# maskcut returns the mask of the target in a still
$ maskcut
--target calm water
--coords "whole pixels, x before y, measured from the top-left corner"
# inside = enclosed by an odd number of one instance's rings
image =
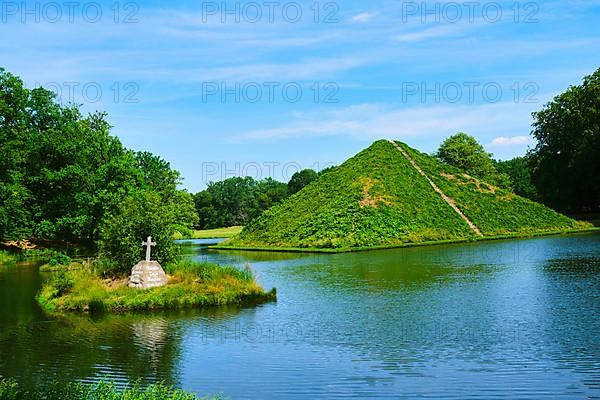
[[[119,382],[140,379],[149,382],[161,380],[201,394],[221,392],[234,399],[379,397],[510,398],[600,398],[600,235],[578,235],[572,236],[333,255],[314,255],[208,251],[203,240],[184,243],[186,253],[198,259],[230,264],[251,263],[265,288],[278,287],[278,302],[256,307],[113,316],[49,318],[39,310],[32,299],[43,279],[35,266],[0,266],[0,374],[17,377],[30,384],[51,378],[93,380],[108,377]]]

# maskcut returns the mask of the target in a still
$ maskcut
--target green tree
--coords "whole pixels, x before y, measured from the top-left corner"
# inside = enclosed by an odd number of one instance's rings
[[[491,154],[486,152],[483,146],[473,137],[463,132],[458,133],[445,139],[439,148],[435,156],[439,159],[447,163],[463,170],[467,173],[473,176],[493,184],[505,187],[509,187],[509,180],[505,175],[499,174],[495,167]]]
[[[219,218],[215,227],[222,227],[239,225],[243,225],[248,222],[258,207],[257,201],[254,196],[254,187],[256,183],[251,177],[234,177],[223,181],[209,184],[208,189],[212,196],[214,206],[219,212]]]
[[[314,181],[318,178],[317,172],[311,169],[305,169],[297,172],[293,175],[288,183],[288,193],[291,195],[296,193],[303,189],[306,186]]]
[[[539,195],[532,181],[532,171],[528,159],[525,157],[517,157],[510,160],[502,161],[498,161],[496,164],[498,172],[509,177],[511,187],[515,194],[536,201],[539,199]]]
[[[219,227],[215,224],[218,224],[218,212],[214,206],[212,201],[212,197],[211,193],[207,189],[197,193],[193,197],[196,210],[199,217],[197,228],[202,229],[209,229]]]
[[[274,205],[277,204],[283,200],[288,196],[288,187],[285,183],[279,182],[271,178],[266,178],[256,183],[255,195],[257,199],[259,208],[258,213],[254,212],[252,218],[257,218],[264,211],[270,208]]]
[[[176,190],[163,197],[163,201],[167,201],[173,213],[174,227],[175,230],[185,236],[189,236],[194,228],[199,224],[199,218],[195,206],[194,197],[186,191],[182,190]]]
[[[106,120],[106,114],[98,113],[82,118],[77,109],[62,109],[57,126],[35,133],[36,145],[30,149],[31,159],[26,168],[29,173],[25,184],[36,197],[34,208],[36,224],[34,236],[44,238],[74,240],[81,239],[91,242],[98,238],[98,226],[107,211],[117,206],[122,198],[143,183],[143,176],[135,163],[133,153],[124,149],[119,140],[110,135],[110,126]]]
[[[530,153],[533,169],[533,181],[539,192],[544,203],[558,210],[570,212],[598,212],[600,208],[600,68],[591,75],[584,77],[583,84],[569,87],[564,93],[557,96],[540,111],[533,114],[534,120],[532,134],[537,141],[537,145]]]
[[[158,245],[153,249],[152,258],[164,265],[175,260],[178,254],[176,245],[173,240],[173,236],[180,226],[190,229],[198,222],[192,198],[187,192],[177,191],[167,195],[153,191],[138,191],[125,197],[113,213],[103,220],[100,228],[101,236],[99,243],[100,256],[113,262],[109,273],[119,275],[126,275],[136,263],[143,259],[145,250],[140,243],[150,235]]]
[[[98,235],[98,224],[106,211],[116,204],[123,195],[140,184],[142,176],[138,171],[133,159],[127,153],[118,140],[110,135],[110,126],[105,119],[105,114],[97,113],[84,118],[75,106],[62,106],[55,100],[55,94],[42,88],[27,90],[20,79],[0,69],[0,144],[3,154],[0,167],[0,238],[15,239],[36,237],[40,238],[93,241]]]
[[[30,236],[33,225],[31,219],[30,203],[33,196],[24,184],[25,168],[29,155],[26,150],[31,135],[29,123],[30,115],[27,110],[29,99],[29,93],[20,79],[0,68],[0,148],[2,155],[0,159],[0,238],[9,239],[18,239]]]
[[[106,114],[98,112],[84,117],[76,106],[64,106],[57,102],[55,94],[43,88],[28,90],[20,79],[0,68],[0,148],[2,152],[0,159],[0,239],[21,239],[25,238],[93,242],[100,238],[100,226],[105,218],[121,205],[123,199],[139,190],[154,191],[168,204],[168,198],[182,196],[175,191],[180,179],[179,173],[170,168],[169,163],[150,153],[136,153],[123,147],[120,141],[112,135]],[[183,204],[192,204],[190,195]]]
[[[172,190],[181,182],[181,177],[179,172],[171,168],[170,163],[155,155],[149,152],[137,152],[135,155],[135,159],[142,174],[147,187],[157,191]]]
[[[194,194],[194,200],[199,219],[198,229],[208,229],[241,225],[245,225],[257,218],[267,209],[280,202],[288,196],[287,185],[270,178],[257,181],[250,177],[236,177],[217,182],[210,182],[206,190]]]

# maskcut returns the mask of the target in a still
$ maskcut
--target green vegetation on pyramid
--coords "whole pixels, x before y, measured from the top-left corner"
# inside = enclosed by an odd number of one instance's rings
[[[428,242],[472,239],[478,236],[463,218],[454,210],[396,147],[388,141],[380,140],[330,172],[324,175],[282,203],[268,210],[224,246],[242,248],[265,248],[344,249],[393,246]],[[577,222],[561,215],[545,207],[465,176],[457,169],[442,163],[403,144],[397,143],[409,153],[421,168],[458,206],[468,218],[478,226],[484,235],[513,234],[564,230],[578,228]]]
[[[459,169],[442,162],[428,155],[411,148],[404,143],[395,142],[405,150],[428,176],[445,194],[453,199],[459,208],[481,231],[486,236],[513,234],[524,234],[575,229],[585,226],[580,223],[554,211],[540,204],[516,195],[511,192],[486,183],[470,176]]]

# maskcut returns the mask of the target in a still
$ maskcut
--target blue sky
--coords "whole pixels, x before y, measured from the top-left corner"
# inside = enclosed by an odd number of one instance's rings
[[[531,113],[600,66],[600,1],[486,2],[343,1],[203,2],[199,1],[89,2],[4,2],[0,3],[0,66],[22,77],[30,88],[39,83],[60,93],[62,100],[79,102],[85,112],[107,111],[115,133],[127,147],[159,154],[184,174],[184,187],[195,193],[209,182],[240,174],[286,180],[299,168],[316,168],[339,163],[380,138],[397,138],[425,152],[433,152],[444,138],[460,130],[474,135],[497,159],[522,155],[530,145]]]

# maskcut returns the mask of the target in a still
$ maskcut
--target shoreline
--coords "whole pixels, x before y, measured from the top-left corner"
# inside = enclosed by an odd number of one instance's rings
[[[240,233],[243,227],[239,226],[232,226],[234,227],[217,228],[213,229],[199,230],[194,230],[191,235],[178,235],[174,240],[183,240],[206,239],[211,239],[230,238]]]
[[[589,227],[591,228],[574,229],[554,231],[544,231],[540,232],[511,234],[466,238],[411,243],[345,248],[319,248],[271,247],[233,246],[228,246],[220,244],[207,247],[210,249],[219,250],[265,252],[298,253],[327,254],[333,254],[363,252],[382,250],[388,250],[404,248],[409,248],[429,246],[436,246],[448,244],[473,243],[478,242],[508,240],[513,239],[523,239],[541,237],[547,237],[581,233],[589,233],[600,232],[600,227]]]

